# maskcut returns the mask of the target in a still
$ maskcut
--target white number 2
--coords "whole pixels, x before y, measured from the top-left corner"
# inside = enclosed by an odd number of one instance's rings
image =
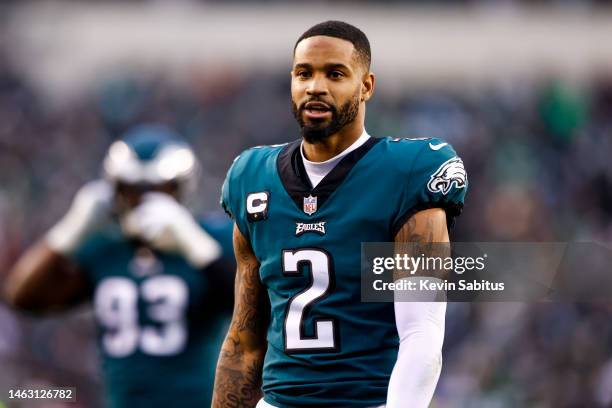
[[[335,326],[336,322],[332,319],[314,319],[314,336],[306,337],[303,332],[305,309],[318,299],[327,294],[330,288],[331,280],[331,258],[326,252],[319,249],[300,249],[296,250],[283,250],[282,257],[283,274],[287,276],[302,276],[299,265],[305,263],[309,266],[311,277],[311,285],[290,299],[287,307],[284,328],[286,351],[291,353],[325,351],[337,350],[335,333],[337,328]]]
[[[140,295],[147,305],[147,316],[162,325],[138,327],[138,299],[139,293],[137,285],[130,279],[119,277],[114,277],[103,280],[96,290],[94,302],[96,317],[105,330],[102,339],[103,347],[109,355],[118,358],[130,355],[139,347],[143,353],[159,356],[173,355],[179,353],[185,345],[187,340],[186,323],[184,319],[184,312],[187,305],[188,289],[183,280],[175,276],[163,275],[150,278],[142,283],[140,287]]]

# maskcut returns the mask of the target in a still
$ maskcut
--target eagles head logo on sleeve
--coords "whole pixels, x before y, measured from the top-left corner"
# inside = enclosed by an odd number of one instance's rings
[[[465,188],[467,176],[462,160],[458,157],[453,157],[445,162],[437,169],[435,173],[431,175],[427,187],[432,193],[441,193],[445,195],[450,191],[454,184],[457,189]]]

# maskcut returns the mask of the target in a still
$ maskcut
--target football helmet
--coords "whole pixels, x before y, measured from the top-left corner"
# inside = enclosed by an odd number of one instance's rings
[[[175,182],[177,186],[180,199],[184,199],[187,194],[195,190],[200,170],[200,165],[191,147],[174,131],[166,126],[153,124],[148,124],[135,127],[126,132],[123,138],[114,142],[110,147],[103,162],[103,171],[104,177],[115,185],[120,184],[147,186],[155,186]]]

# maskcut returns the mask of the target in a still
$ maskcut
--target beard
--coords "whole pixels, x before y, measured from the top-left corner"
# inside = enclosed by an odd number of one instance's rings
[[[318,98],[312,98],[304,102],[298,107],[292,99],[292,111],[294,116],[300,127],[302,137],[309,143],[314,144],[325,140],[342,129],[356,118],[358,112],[360,100],[358,89],[350,100],[338,108],[334,105],[328,104],[331,112],[331,119],[328,124],[322,123],[306,124],[303,119],[303,115],[304,107],[307,102],[324,101]]]

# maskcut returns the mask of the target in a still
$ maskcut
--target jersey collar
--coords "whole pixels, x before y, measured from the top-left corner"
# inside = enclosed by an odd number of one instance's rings
[[[277,161],[277,169],[282,183],[288,194],[299,208],[302,209],[304,204],[304,199],[311,196],[316,197],[318,209],[322,207],[329,197],[338,187],[344,180],[352,169],[357,163],[372,147],[382,139],[370,137],[366,142],[356,149],[345,155],[340,161],[321,181],[315,188],[313,188],[306,172],[300,151],[301,143],[301,139],[290,143],[285,146],[279,154]]]

